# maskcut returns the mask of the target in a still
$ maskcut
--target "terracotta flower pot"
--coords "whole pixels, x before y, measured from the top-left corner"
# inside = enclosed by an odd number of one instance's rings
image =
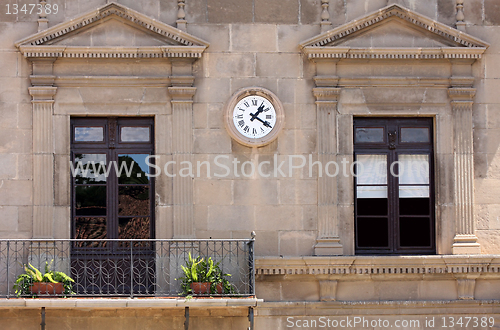
[[[64,289],[64,288],[62,283],[40,282],[35,282],[30,288],[32,294],[43,295],[59,295],[63,293]]]
[[[216,286],[216,290],[217,294],[222,294],[223,292],[223,287],[222,283],[218,283]]]
[[[193,294],[208,294],[210,293],[210,289],[211,283],[209,282],[192,282],[190,286]]]

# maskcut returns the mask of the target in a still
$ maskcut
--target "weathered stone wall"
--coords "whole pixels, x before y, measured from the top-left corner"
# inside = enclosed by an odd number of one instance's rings
[[[187,32],[208,41],[211,45],[194,67],[196,93],[193,108],[193,149],[195,161],[213,160],[216,155],[235,157],[241,162],[237,170],[241,174],[241,163],[247,160],[272,161],[276,152],[280,161],[291,155],[317,154],[316,109],[312,88],[317,66],[302,55],[298,47],[299,42],[318,34],[320,29],[321,0],[252,1],[240,0],[186,0]],[[238,177],[233,172],[225,179],[201,177],[194,180],[194,234],[200,238],[248,237],[251,230],[257,231],[256,253],[260,256],[291,255],[312,255],[317,233],[318,183],[306,169],[294,172],[293,177],[261,179]],[[0,48],[2,59],[0,63],[0,128],[0,238],[32,237],[32,108],[28,91],[31,64],[14,48],[14,42],[37,31],[37,15],[7,15],[2,7],[0,14]],[[500,253],[500,158],[498,154],[500,130],[500,115],[498,86],[500,55],[500,7],[495,0],[475,0],[465,2],[465,19],[467,32],[491,43],[483,58],[474,64],[475,85],[477,92],[474,105],[475,209],[476,231],[483,253]],[[223,128],[223,104],[237,89],[254,85],[268,88],[278,96],[285,106],[286,125],[278,140],[256,151],[233,142]],[[331,0],[329,10],[333,28],[391,3],[397,3],[445,24],[453,25],[455,20],[455,0],[401,1],[373,0]],[[61,125],[67,124],[67,118],[60,116],[59,108],[74,106],[77,113],[87,112],[74,99],[94,98],[85,106],[98,107],[99,96],[90,89],[76,92],[70,88],[59,88],[54,107],[54,133],[65,139]],[[118,2],[174,27],[177,16],[177,1],[140,1],[128,0]],[[48,15],[49,27],[106,4],[105,0],[93,1],[62,0],[50,2],[59,5],[58,15]],[[81,73],[99,68],[86,62],[56,61],[54,72]],[[167,238],[171,232],[170,200],[159,206],[157,231]],[[69,191],[61,190],[59,183],[65,180],[64,175],[55,178],[55,200],[61,208],[57,216],[67,216]],[[136,74],[148,74],[148,69],[142,62],[133,62],[142,69],[136,71],[129,65],[121,65],[118,60],[111,66],[105,65],[101,72],[121,69]],[[154,90],[151,95],[138,88],[127,95],[134,102],[143,102],[143,93],[159,98],[168,109],[166,93]],[[133,106],[121,112],[119,105],[102,109],[102,114],[151,114],[155,111],[137,112]],[[67,237],[68,227],[54,227],[56,237]],[[63,163],[68,160],[60,155],[56,144],[55,163]],[[447,68],[437,66],[429,70],[447,75]],[[356,72],[359,68],[339,65],[339,70]],[[155,119],[171,124],[168,113]],[[172,185],[166,179],[161,189]],[[270,173],[275,169],[271,166],[265,169]],[[169,138],[169,133],[156,137]],[[289,174],[286,165],[282,172]]]

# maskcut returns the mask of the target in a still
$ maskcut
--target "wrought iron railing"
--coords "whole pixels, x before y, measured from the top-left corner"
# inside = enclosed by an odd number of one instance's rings
[[[43,240],[0,240],[0,297],[12,298],[21,297],[43,296],[43,292],[18,294],[14,288],[18,276],[25,272],[25,266],[30,264],[43,272],[47,262],[52,270],[63,272],[73,279],[71,296],[84,297],[122,296],[127,297],[145,296],[166,297],[179,297],[182,293],[180,278],[185,276],[181,266],[187,264],[189,253],[193,257],[211,258],[219,267],[222,273],[232,275],[226,277],[231,290],[217,291],[212,290],[211,296],[251,296],[255,294],[254,262],[253,239],[207,239],[191,240],[187,239],[171,240],[85,240],[65,239]],[[51,296],[58,295],[54,292],[47,292]]]

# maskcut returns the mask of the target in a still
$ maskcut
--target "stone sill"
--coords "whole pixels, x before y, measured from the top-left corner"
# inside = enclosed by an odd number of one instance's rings
[[[242,307],[246,308],[251,307],[255,307],[264,300],[253,298],[206,298],[202,299],[198,298],[187,299],[183,298],[137,298],[133,299],[129,298],[38,298],[9,298],[11,299],[2,298],[0,301],[0,308],[40,308],[44,307],[49,308],[84,308],[88,309],[117,308],[183,308],[188,307],[193,308]]]
[[[431,274],[463,274],[487,276],[500,277],[500,255],[420,255],[416,256],[313,256],[291,257],[264,257],[256,258],[256,275],[323,275],[334,276],[379,275],[412,274],[416,275]]]

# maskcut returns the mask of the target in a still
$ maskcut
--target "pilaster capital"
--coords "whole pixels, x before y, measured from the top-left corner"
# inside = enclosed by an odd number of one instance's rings
[[[452,101],[468,101],[472,102],[474,98],[476,93],[476,89],[474,88],[469,88],[453,87],[448,89],[448,94]]]
[[[192,103],[196,91],[196,87],[168,87],[168,92],[172,99],[172,103]]]
[[[453,87],[448,89],[448,94],[451,100],[451,103],[453,110],[468,110],[472,111],[472,107],[474,98],[476,93],[476,88],[467,88]]]
[[[36,86],[32,87],[28,87],[29,93],[32,97],[32,103],[39,103],[54,102],[53,98],[56,94],[57,90],[57,87],[45,86]]]
[[[330,87],[319,87],[317,88],[313,88],[313,93],[316,98],[316,104],[336,104],[341,90],[340,88]]]

